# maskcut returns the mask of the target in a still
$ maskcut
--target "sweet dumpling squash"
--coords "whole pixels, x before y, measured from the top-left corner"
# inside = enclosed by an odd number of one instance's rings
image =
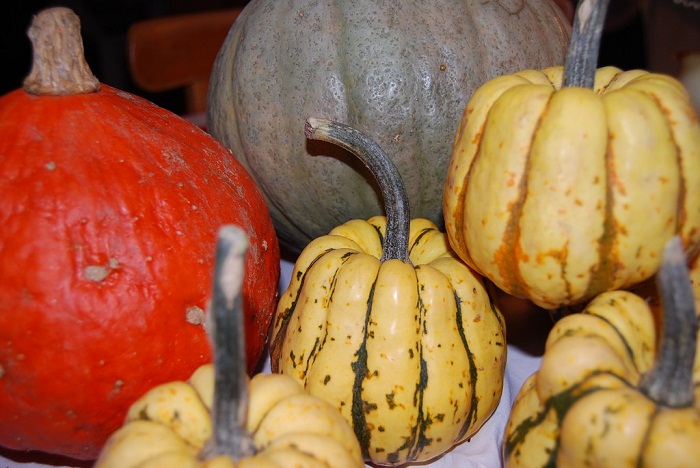
[[[698,339],[698,319],[684,255],[678,237],[674,237],[667,247],[658,277],[663,306],[663,316],[659,321],[643,298],[628,291],[613,291],[600,294],[580,313],[567,316],[556,323],[547,340],[541,368],[526,381],[515,400],[505,431],[504,459],[508,467],[583,466],[610,467],[700,467],[700,373],[695,362]]]
[[[476,90],[467,105],[457,132],[443,194],[445,223],[452,247],[465,262],[508,294],[528,299],[545,309],[584,304],[603,291],[628,288],[653,277],[658,268],[665,241],[679,234],[689,259],[700,246],[700,121],[687,92],[677,78],[641,70],[624,71],[610,66],[596,70],[597,47],[608,0],[582,0],[579,4],[566,66],[523,71],[494,78]]]
[[[505,330],[503,320],[479,277],[452,253],[445,235],[430,220],[411,217],[399,172],[375,142],[351,127],[337,122],[308,118],[307,136],[341,145],[363,160],[378,180],[386,206],[386,215],[346,222],[311,242],[297,259],[289,286],[281,297],[273,323],[270,349],[272,368],[301,382],[309,392],[330,402],[353,425],[366,461],[387,466],[433,459],[476,433],[496,409],[501,397],[506,356]]]
[[[175,381],[153,388],[131,406],[124,425],[109,438],[96,464],[96,468],[110,468],[261,467],[309,467],[360,468],[364,466],[359,444],[350,426],[336,409],[328,403],[307,393],[302,386],[291,378],[280,374],[258,374],[249,381],[246,375],[241,286],[248,241],[244,232],[235,226],[225,226],[220,231],[218,239],[212,303],[212,334],[214,345],[214,364],[201,365],[187,382]]]

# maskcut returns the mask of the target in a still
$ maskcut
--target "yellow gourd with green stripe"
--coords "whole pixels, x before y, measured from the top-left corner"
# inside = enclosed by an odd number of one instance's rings
[[[670,240],[658,278],[663,305],[659,321],[643,298],[628,291],[605,292],[595,298],[583,312],[567,316],[557,322],[548,337],[540,369],[527,379],[515,400],[505,429],[504,458],[507,466],[532,468],[558,466],[566,467],[587,466],[618,468],[700,467],[700,368],[696,364],[698,321],[694,297],[679,237]]]
[[[281,298],[275,315],[271,339],[271,362],[273,370],[290,376],[303,384],[309,392],[330,402],[351,422],[367,460],[385,466],[432,459],[476,433],[497,407],[502,391],[506,351],[504,322],[483,286],[482,280],[451,252],[445,235],[426,219],[410,219],[402,182],[395,168],[376,144],[352,128],[333,122],[309,119],[308,137],[333,142],[358,155],[375,175],[384,195],[386,216],[348,222],[309,243],[296,261],[290,285]]]
[[[214,363],[200,366],[187,382],[175,381],[156,386],[130,406],[124,425],[110,436],[96,463],[95,468],[295,468],[306,467],[363,468],[364,464],[358,442],[350,426],[337,410],[325,401],[311,395],[295,380],[281,374],[258,374],[249,380],[246,373],[243,319],[243,292],[241,287],[248,241],[244,231],[234,226],[224,226],[219,230],[210,316],[212,342],[214,346]]]

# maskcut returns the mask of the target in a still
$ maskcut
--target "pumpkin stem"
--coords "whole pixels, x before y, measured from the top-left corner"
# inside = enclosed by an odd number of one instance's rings
[[[100,88],[100,83],[91,71],[85,60],[83,44],[80,32],[80,19],[71,9],[63,7],[56,7],[43,10],[34,17],[27,33],[33,48],[33,61],[31,70],[23,84],[23,89],[30,94],[39,95],[52,95],[56,96],[97,92]]]
[[[566,57],[563,81],[563,87],[582,87],[593,89],[601,39],[607,11],[610,0],[580,0],[575,14],[570,41]]]
[[[691,407],[694,401],[693,380],[694,362],[697,344],[698,318],[696,313],[694,296],[687,265],[680,238],[676,235],[666,244],[663,261],[657,277],[663,309],[663,326],[654,367],[642,376],[639,386],[640,391],[656,403],[669,407]]]
[[[214,351],[215,384],[212,412],[213,436],[203,451],[201,458],[205,459],[224,454],[235,461],[254,455],[255,449],[252,439],[246,428],[248,401],[248,385],[245,352],[245,340],[242,298],[242,286],[245,268],[245,258],[248,248],[248,239],[244,231],[236,226],[226,225],[220,229],[217,241],[211,309],[212,324],[210,333]]]
[[[308,117],[305,127],[305,133],[307,138],[333,143],[349,151],[362,161],[372,173],[376,179],[383,197],[387,221],[381,261],[396,259],[409,263],[408,245],[410,229],[410,213],[407,194],[403,182],[395,165],[385,154],[378,144],[361,132],[347,125],[326,119]]]

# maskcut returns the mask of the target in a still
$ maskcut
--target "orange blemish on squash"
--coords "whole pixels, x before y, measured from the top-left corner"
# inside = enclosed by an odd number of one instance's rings
[[[509,204],[507,212],[509,216],[503,238],[499,247],[494,253],[493,262],[497,267],[502,280],[502,289],[512,295],[528,297],[526,283],[521,273],[519,265],[530,261],[529,256],[525,254],[520,243],[521,231],[519,222],[528,193],[528,180],[530,164],[530,155],[528,154],[522,174],[518,183],[518,197]],[[536,130],[532,136],[536,135]]]
[[[613,170],[614,166],[614,153],[609,139],[608,148],[606,154],[607,189],[606,190],[603,220],[603,232],[597,242],[598,246],[597,251],[598,262],[590,269],[588,286],[584,294],[585,297],[592,297],[602,291],[607,290],[616,276],[617,271],[625,267],[620,264],[617,240],[617,234],[623,235],[627,232],[625,226],[621,225],[613,216],[613,208],[615,200],[613,187],[617,188],[621,195],[625,194],[624,187],[617,178]]]
[[[558,264],[564,265],[568,254],[568,249],[566,246],[562,249],[553,249],[546,252],[540,253],[537,256],[536,261],[538,265],[544,264],[547,258],[553,258]]]
[[[517,221],[522,208],[510,212],[517,211],[518,216],[511,215],[511,220],[504,236],[503,241],[494,253],[493,261],[498,268],[500,274],[503,281],[503,289],[513,295],[524,295],[525,291],[525,283],[518,266],[529,261],[529,256],[525,254],[519,241],[520,237],[520,230]],[[517,219],[513,223],[513,218]]]
[[[473,140],[472,139],[472,144],[475,146],[479,146],[482,136],[483,132],[483,128],[482,131],[476,133]]]

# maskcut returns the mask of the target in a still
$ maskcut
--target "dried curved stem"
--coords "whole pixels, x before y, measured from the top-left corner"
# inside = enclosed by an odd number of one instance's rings
[[[410,231],[410,213],[407,194],[398,170],[389,158],[385,154],[378,144],[359,131],[347,125],[326,119],[308,117],[305,129],[307,138],[333,143],[349,151],[364,163],[376,179],[382,194],[387,221],[386,232],[381,260],[397,259],[410,263],[408,249],[408,243]]]

